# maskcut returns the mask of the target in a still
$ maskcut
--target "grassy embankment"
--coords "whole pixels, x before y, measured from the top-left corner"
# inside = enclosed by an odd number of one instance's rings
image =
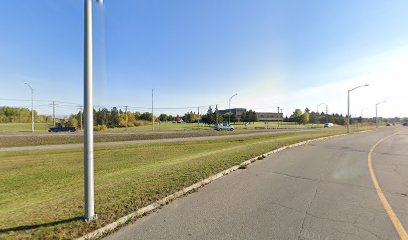
[[[96,229],[167,195],[231,166],[253,157],[285,145],[309,139],[343,133],[344,129],[326,129],[321,131],[292,133],[252,137],[243,137],[221,140],[198,141],[178,143],[148,144],[96,148],[95,157],[96,211],[99,217],[96,222],[84,223],[81,219],[83,212],[83,153],[81,149],[42,151],[5,152],[0,154],[0,239],[37,238],[74,238]]]

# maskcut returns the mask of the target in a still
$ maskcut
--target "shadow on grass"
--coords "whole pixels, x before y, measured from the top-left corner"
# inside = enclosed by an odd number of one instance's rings
[[[73,217],[75,218],[71,218],[58,221],[40,224],[32,225],[28,225],[13,227],[12,228],[0,229],[0,234],[3,233],[11,232],[20,231],[30,230],[42,227],[49,227],[56,226],[60,224],[63,224],[72,222],[76,221],[81,220],[84,218],[82,217]]]

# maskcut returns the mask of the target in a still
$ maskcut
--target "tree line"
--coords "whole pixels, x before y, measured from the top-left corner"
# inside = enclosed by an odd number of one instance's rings
[[[283,121],[290,122],[295,122],[299,124],[307,124],[309,123],[314,124],[329,123],[333,123],[339,125],[347,125],[347,120],[348,122],[347,116],[342,115],[337,113],[333,114],[327,114],[323,112],[320,113],[316,112],[311,112],[307,107],[303,112],[300,108],[295,110],[290,117],[286,117]],[[350,124],[357,123],[375,122],[375,118],[362,118],[361,116],[356,118],[350,118]],[[390,120],[385,119],[383,120],[392,122],[391,118]]]
[[[32,111],[27,108],[23,108],[13,107],[2,106],[4,107],[0,107],[0,123],[31,123],[31,112]],[[43,115],[38,115],[37,111],[34,111],[34,116],[35,122],[44,123],[48,122],[46,121],[53,122],[52,117]]]
[[[108,128],[126,127],[126,120],[129,127],[146,125],[153,121],[157,122],[175,122],[196,123],[199,121],[204,124],[212,124],[221,123],[230,119],[231,123],[241,122],[246,123],[253,123],[258,121],[256,112],[252,110],[245,111],[239,118],[236,114],[231,113],[220,114],[217,107],[213,110],[211,105],[205,114],[199,114],[191,111],[181,115],[170,115],[163,113],[157,117],[148,112],[141,113],[139,112],[126,112],[115,107],[109,110],[105,107],[94,111],[94,126],[101,129]],[[319,124],[328,122],[340,125],[347,125],[347,117],[341,114],[329,114],[312,112],[307,107],[304,111],[297,109],[288,117],[286,116],[282,121],[289,122],[295,122],[299,124]],[[8,107],[0,107],[0,123],[31,123],[31,112],[28,108]],[[57,124],[66,126],[77,127],[81,127],[81,111],[62,119],[57,119]],[[52,116],[40,115],[34,110],[35,122],[40,123],[53,123]],[[369,119],[360,117],[351,119],[351,123],[375,122],[375,119],[371,118]],[[407,122],[408,118],[392,118],[390,119],[380,119],[385,122]]]

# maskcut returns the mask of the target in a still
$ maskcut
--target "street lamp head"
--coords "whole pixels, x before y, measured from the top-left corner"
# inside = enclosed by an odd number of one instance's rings
[[[366,84],[365,85],[361,85],[347,91],[350,92],[362,87],[367,87],[370,85]]]
[[[230,102],[231,100],[231,99],[235,97],[236,96],[238,95],[236,94],[234,94],[234,95],[230,97]]]
[[[103,4],[103,0],[97,0],[97,1],[99,4]]]
[[[32,92],[34,91],[31,85],[29,84],[31,83],[25,82],[23,83],[28,86]]]

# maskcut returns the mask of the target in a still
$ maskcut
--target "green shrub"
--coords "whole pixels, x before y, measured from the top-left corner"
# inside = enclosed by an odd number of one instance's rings
[[[144,126],[148,125],[148,122],[147,121],[139,120],[140,121],[135,121],[134,124],[134,126],[138,127],[139,126]]]
[[[102,124],[103,125],[98,125],[94,127],[94,131],[104,131],[108,129],[107,126]]]

